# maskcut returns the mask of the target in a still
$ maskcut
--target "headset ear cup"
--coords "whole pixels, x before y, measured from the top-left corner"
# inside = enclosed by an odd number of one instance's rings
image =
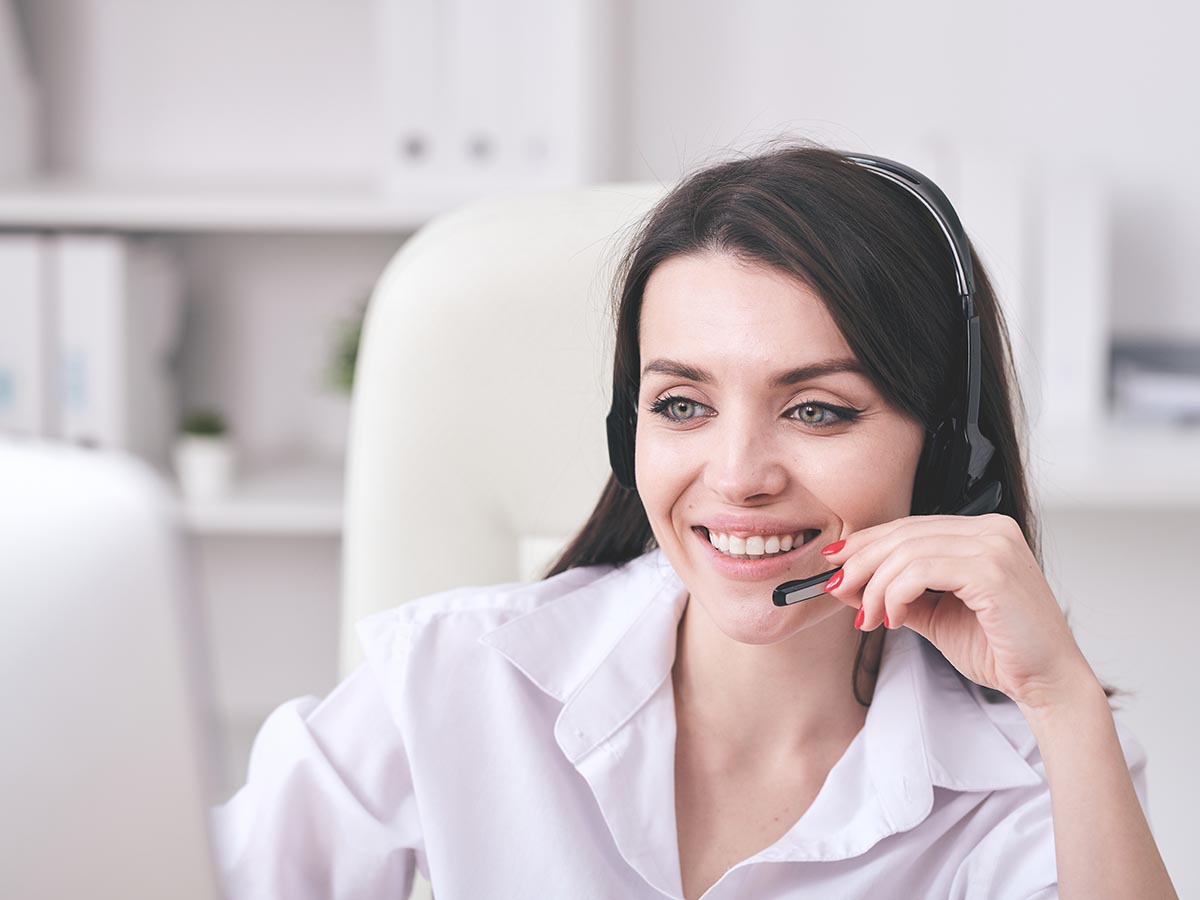
[[[952,419],[945,419],[935,429],[926,431],[926,440],[919,458],[914,479],[912,513],[916,515],[931,515],[947,508],[947,495],[952,490],[947,481],[947,467],[950,461],[954,432]]]

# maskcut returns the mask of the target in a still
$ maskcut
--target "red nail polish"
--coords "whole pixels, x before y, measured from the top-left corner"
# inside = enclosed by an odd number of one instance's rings
[[[822,549],[821,553],[825,555],[830,555],[839,552],[845,545],[845,540],[840,540],[828,545]]]
[[[854,625],[857,629],[861,629],[865,616],[865,609],[860,607],[856,616]]]
[[[844,570],[839,570],[830,578],[824,587],[825,592],[830,591],[837,587],[842,582]]]
[[[890,626],[889,620],[887,615],[885,612],[883,623],[885,628],[889,628]]]

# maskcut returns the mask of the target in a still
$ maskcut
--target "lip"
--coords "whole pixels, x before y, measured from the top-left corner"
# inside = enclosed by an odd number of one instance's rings
[[[797,523],[775,518],[720,515],[697,523],[697,527],[704,527],[712,531],[743,537],[794,534],[810,530],[820,530],[820,525],[813,523]]]
[[[814,535],[802,545],[783,555],[757,560],[740,560],[724,555],[714,548],[699,526],[690,529],[716,568],[726,577],[736,580],[750,581],[777,580],[793,571],[801,560],[809,556],[808,549],[819,542],[820,531],[816,529],[800,529],[817,531]]]

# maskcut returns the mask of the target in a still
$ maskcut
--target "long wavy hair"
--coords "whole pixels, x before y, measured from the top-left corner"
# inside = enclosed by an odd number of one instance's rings
[[[840,153],[817,145],[790,142],[761,153],[712,165],[685,177],[659,201],[633,231],[633,239],[617,264],[614,286],[616,330],[614,376],[627,397],[639,396],[639,324],[645,286],[655,267],[673,256],[717,252],[765,265],[795,278],[818,295],[875,387],[892,406],[932,429],[945,417],[964,362],[963,329],[954,268],[948,244],[929,212],[904,190],[845,159]],[[1016,520],[1040,566],[1043,554],[1023,463],[1026,413],[1014,372],[1006,323],[987,274],[971,248],[977,290],[975,301],[982,339],[980,430],[995,446],[988,476],[1000,478],[1005,491],[999,512]],[[545,574],[547,578],[578,566],[625,563],[658,546],[639,496],[610,477],[590,517]],[[851,677],[856,699],[868,706],[860,687],[864,674],[877,674],[878,656],[868,665],[864,651],[871,633],[862,634]],[[920,515],[933,509],[932,484],[914,484],[911,515]]]

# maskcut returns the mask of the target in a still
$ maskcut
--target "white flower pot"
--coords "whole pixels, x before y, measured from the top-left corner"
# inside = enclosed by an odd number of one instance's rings
[[[234,449],[229,437],[205,436],[183,434],[177,439],[173,448],[174,467],[183,496],[190,500],[209,500],[223,497],[229,493],[233,483],[235,460]]]

